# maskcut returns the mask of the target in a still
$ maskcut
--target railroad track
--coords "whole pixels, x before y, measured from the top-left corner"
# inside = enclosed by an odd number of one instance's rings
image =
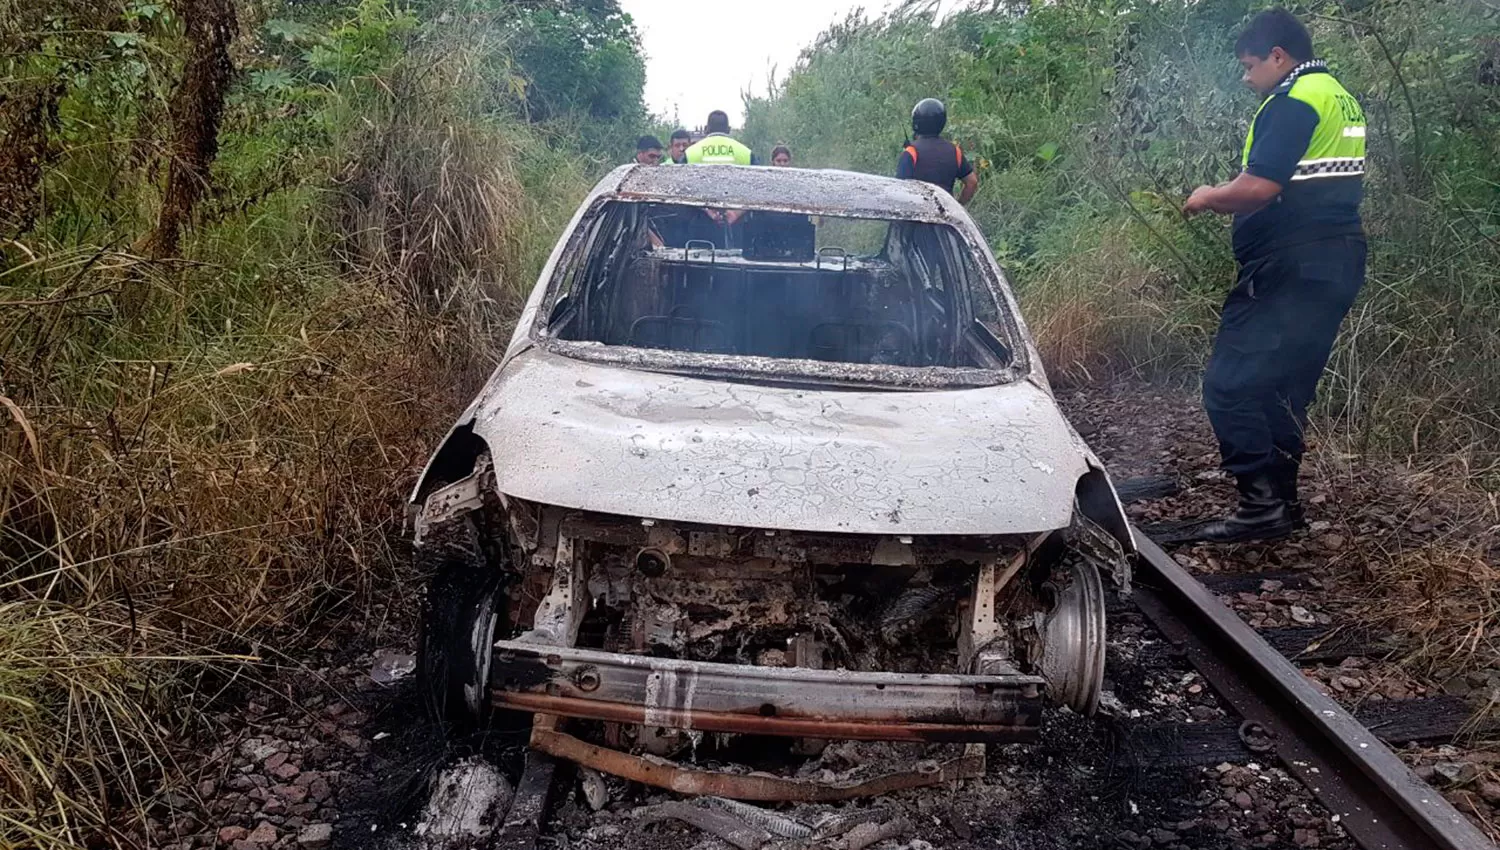
[[[1453,735],[1467,713],[1459,700],[1444,698],[1401,701],[1416,718],[1404,723],[1400,713],[1385,712],[1376,731],[1317,689],[1291,660],[1336,660],[1374,645],[1366,635],[1339,642],[1316,639],[1323,630],[1283,629],[1265,636],[1249,626],[1216,596],[1214,590],[1234,592],[1238,584],[1253,586],[1268,574],[1196,578],[1147,536],[1136,531],[1139,556],[1132,603],[1150,625],[1185,658],[1236,716],[1232,722],[1193,725],[1195,734],[1222,732],[1228,725],[1240,756],[1276,758],[1328,811],[1357,845],[1365,850],[1485,850],[1496,847],[1437,791],[1422,781],[1388,748],[1386,741],[1436,740]],[[491,846],[505,850],[531,850],[537,846],[556,785],[558,762],[540,753],[530,751],[507,822]],[[1196,764],[1215,763],[1236,747],[1214,747],[1199,741],[1207,757]],[[1151,490],[1127,484],[1123,487],[1130,495]]]
[[[1241,735],[1249,748],[1270,753],[1339,819],[1347,832],[1364,850],[1486,850],[1495,846],[1435,790],[1419,779],[1372,731],[1310,683],[1302,672],[1147,536],[1136,534],[1140,555],[1133,602],[1167,639],[1183,649],[1193,665],[1243,720]]]

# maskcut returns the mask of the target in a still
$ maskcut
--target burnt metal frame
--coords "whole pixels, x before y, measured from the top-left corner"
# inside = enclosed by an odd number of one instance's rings
[[[549,721],[533,728],[530,746],[549,755],[644,784],[688,795],[708,795],[741,800],[803,802],[830,802],[883,795],[896,791],[943,784],[964,779],[978,778],[984,774],[984,758],[969,750],[962,756],[945,761],[924,761],[911,770],[885,774],[854,783],[834,783],[782,777],[764,773],[736,774],[685,767],[666,760],[636,756],[590,743],[557,730],[554,717],[541,715]]]
[[[734,197],[712,202],[700,198],[621,192],[617,190],[602,193],[593,199],[564,237],[567,241],[551,274],[538,284],[547,287],[529,332],[531,342],[541,349],[573,359],[637,369],[691,373],[713,378],[750,378],[834,382],[884,389],[898,388],[929,389],[995,386],[1022,380],[1040,371],[1031,362],[1031,338],[1023,329],[1005,277],[983,246],[979,234],[967,218],[863,210],[834,204],[811,206],[792,204],[736,204]],[[756,211],[801,213],[833,217],[922,223],[948,227],[966,248],[981,281],[974,289],[995,304],[1011,355],[1011,362],[993,367],[912,367],[888,365],[833,363],[815,360],[668,351],[558,339],[548,330],[563,280],[592,244],[594,231],[612,204],[667,204],[691,207],[733,207]]]
[[[534,712],[530,746],[533,752],[521,784],[534,790],[523,807],[519,794],[501,837],[502,847],[533,847],[540,830],[556,758],[669,790],[750,800],[836,801],[982,776],[985,764],[982,744],[969,744],[963,756],[944,762],[922,762],[913,768],[850,784],[696,770],[591,744],[561,730],[565,717],[678,726],[693,729],[797,736],[938,741],[1034,741],[1045,682],[1031,676],[948,676],[768,668],[643,658],[576,648],[577,631],[589,602],[586,592],[587,572],[574,550],[574,542],[608,529],[570,523],[555,515],[537,530],[547,543],[539,545],[533,564],[552,569],[551,587],[536,609],[532,629],[518,640],[496,642],[497,676],[520,690],[492,689],[494,703]],[[586,699],[592,691],[619,692],[615,679],[649,665],[666,665],[695,682],[721,667],[719,680],[736,680],[748,670],[762,669],[765,688],[778,700],[802,701],[800,716],[766,716],[764,712],[693,710],[692,705],[673,704],[653,711],[647,704],[648,681],[623,682],[629,701]],[[645,543],[667,551],[725,544],[714,537],[694,539],[651,523],[633,529],[645,532]],[[866,708],[879,706],[900,687],[915,688],[910,716],[883,716]],[[794,692],[809,681],[823,682],[821,701]],[[602,665],[613,688],[603,689]],[[563,672],[564,656],[576,663]]]
[[[627,655],[567,647],[538,646],[522,640],[496,643],[494,702],[519,710],[688,730],[869,740],[1026,742],[1037,738],[1044,679],[1023,674],[989,675],[917,674],[756,666]]]
[[[1190,661],[1247,722],[1257,724],[1267,731],[1278,759],[1333,812],[1360,847],[1385,850],[1493,850],[1494,845],[1436,791],[1421,780],[1373,734],[1330,698],[1316,690],[1300,670],[1277,651],[1155,543],[1136,532],[1140,560],[1134,596],[1136,604],[1170,641],[1184,649]]]

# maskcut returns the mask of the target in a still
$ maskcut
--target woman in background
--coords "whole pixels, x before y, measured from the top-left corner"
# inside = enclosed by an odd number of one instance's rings
[[[790,167],[792,158],[791,152],[787,146],[783,145],[777,145],[773,150],[771,156],[771,162],[773,166],[782,167]]]

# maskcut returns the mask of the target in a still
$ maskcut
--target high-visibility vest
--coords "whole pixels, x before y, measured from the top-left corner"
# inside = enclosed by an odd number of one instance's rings
[[[1287,79],[1263,101],[1256,114],[1277,96],[1288,96],[1306,103],[1317,112],[1319,121],[1307,148],[1290,179],[1294,182],[1332,178],[1360,177],[1364,174],[1366,147],[1366,122],[1364,112],[1355,98],[1329,73],[1307,73],[1326,70],[1322,62],[1315,61],[1301,64],[1289,74]],[[1254,139],[1254,123],[1253,119],[1242,153],[1242,167],[1247,166]]]
[[[686,149],[687,164],[727,164],[750,165],[752,161],[752,152],[749,147],[725,134],[711,134]]]

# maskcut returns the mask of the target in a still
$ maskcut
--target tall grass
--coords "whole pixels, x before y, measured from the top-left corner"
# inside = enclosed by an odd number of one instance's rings
[[[194,730],[192,681],[182,675],[186,666],[207,672],[245,660],[229,656],[207,655],[171,632],[133,617],[125,605],[112,604],[85,609],[38,601],[0,603],[0,775],[0,835],[9,847],[70,848],[101,840],[130,844],[129,825],[145,820],[148,808],[160,798],[160,777],[174,773],[171,737]]]
[[[129,248],[153,223],[160,196],[148,168],[120,164],[131,120],[92,121],[93,92],[70,92],[44,180],[44,211],[33,227],[0,244],[0,691],[0,847],[133,846],[151,802],[178,778],[165,742],[194,731],[194,714],[213,694],[196,686],[258,654],[314,644],[332,627],[363,617],[371,599],[401,592],[403,497],[436,440],[495,362],[518,303],[599,167],[547,128],[525,124],[506,103],[520,85],[505,58],[503,37],[478,17],[423,20],[377,0],[368,0],[333,22],[283,29],[331,55],[319,71],[252,51],[225,113],[213,186],[174,255],[151,261]],[[142,121],[161,110],[145,95],[134,107]]]

